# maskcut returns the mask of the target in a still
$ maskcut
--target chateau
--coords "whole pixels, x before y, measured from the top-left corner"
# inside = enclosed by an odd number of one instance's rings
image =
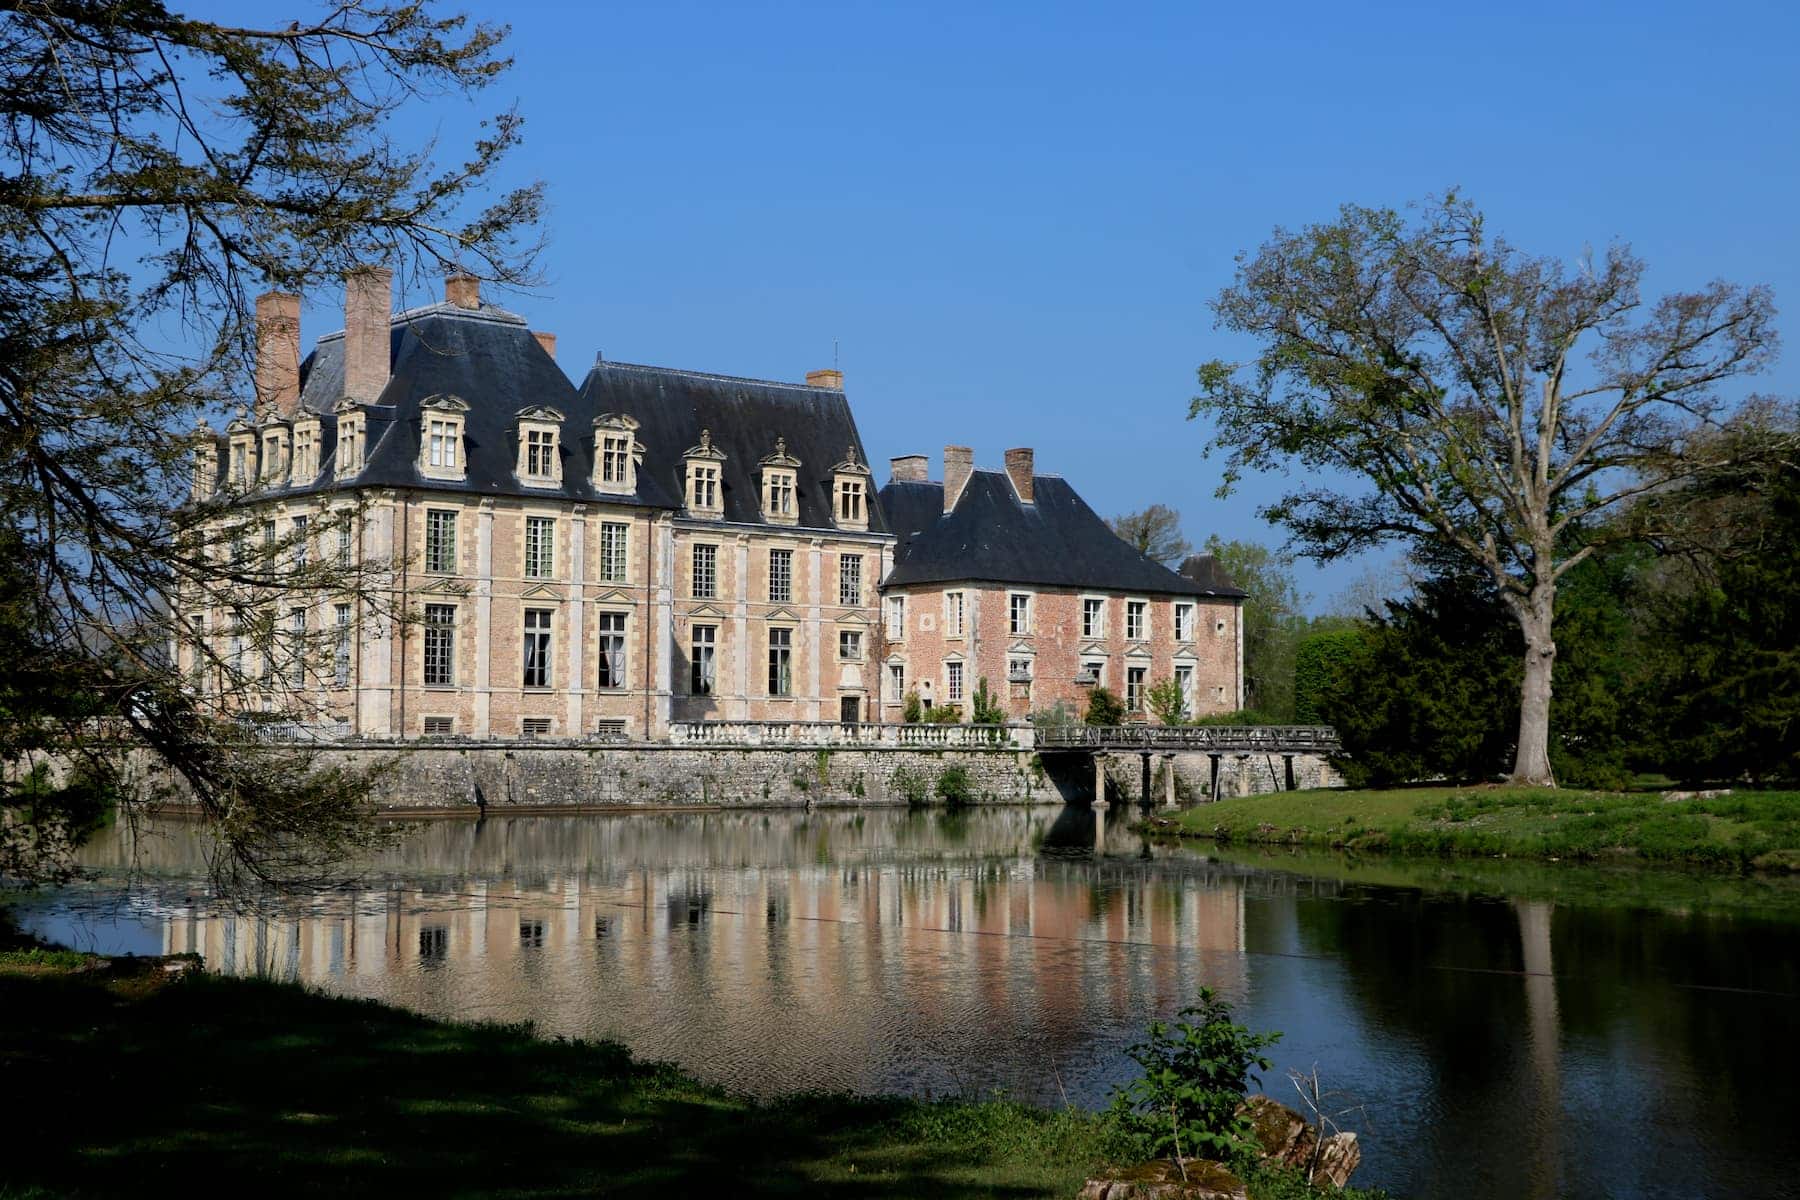
[[[255,407],[197,445],[195,500],[232,496],[213,541],[241,548],[257,535],[301,565],[315,555],[394,565],[371,594],[330,596],[264,616],[258,628],[323,641],[329,652],[290,664],[264,648],[264,677],[303,697],[325,727],[366,739],[438,737],[661,740],[679,722],[899,722],[909,692],[924,706],[968,707],[982,680],[1010,721],[1062,702],[1079,709],[1093,686],[1113,688],[1139,718],[1151,684],[1173,678],[1196,715],[1241,707],[1241,594],[1211,568],[1177,574],[1123,543],[1062,477],[1037,474],[1031,449],[1008,450],[1004,471],[978,470],[967,447],[945,447],[942,481],[931,481],[923,455],[894,458],[889,481],[878,489],[837,370],[814,371],[795,384],[597,360],[577,386],[555,363],[556,339],[481,299],[475,279],[452,275],[442,302],[393,314],[389,271],[369,268],[346,277],[345,329],[323,336],[302,363],[297,296],[259,298]],[[214,664],[231,662],[256,675],[241,608],[183,599],[190,640],[175,651],[203,692]]]

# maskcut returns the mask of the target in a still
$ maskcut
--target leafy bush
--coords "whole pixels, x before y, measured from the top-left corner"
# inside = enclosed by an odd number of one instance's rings
[[[990,692],[986,676],[978,680],[978,687],[971,697],[970,721],[974,724],[983,725],[1005,724],[1008,714],[1000,704],[997,696]]]
[[[967,769],[960,765],[952,765],[944,768],[940,773],[936,782],[936,792],[949,806],[959,806],[972,803],[974,799],[974,786]]]
[[[1186,698],[1179,684],[1172,678],[1167,678],[1151,685],[1146,694],[1149,709],[1164,726],[1180,726],[1186,722]]]
[[[896,769],[890,777],[890,789],[902,796],[911,807],[923,807],[927,802],[929,793],[926,779],[921,773],[908,767],[903,766]]]
[[[946,704],[935,706],[925,713],[925,723],[943,725],[960,723],[961,715],[959,707],[955,705]]]
[[[1152,1021],[1147,1039],[1126,1052],[1144,1071],[1143,1077],[1114,1091],[1111,1111],[1122,1126],[1139,1136],[1155,1156],[1202,1157],[1227,1162],[1255,1154],[1258,1148],[1249,1118],[1238,1112],[1255,1072],[1270,1069],[1271,1063],[1260,1052],[1280,1039],[1280,1033],[1255,1034],[1233,1021],[1230,1005],[1209,988],[1201,987],[1197,1005],[1182,1010],[1176,1022]]]
[[[1049,708],[1033,711],[1028,718],[1031,724],[1038,729],[1061,728],[1070,727],[1081,723],[1075,709],[1065,700],[1059,699]]]
[[[1224,713],[1210,714],[1192,719],[1189,723],[1196,726],[1214,726],[1282,725],[1287,723],[1277,719],[1274,714],[1257,710],[1247,709]]]
[[[1347,675],[1368,640],[1364,629],[1354,627],[1313,633],[1301,640],[1296,650],[1294,693],[1295,722],[1304,725],[1323,724],[1325,696]]]
[[[923,713],[922,704],[917,691],[909,691],[905,693],[903,702],[902,721],[908,724],[917,724],[921,722]]]
[[[1126,715],[1124,705],[1116,695],[1106,688],[1096,686],[1089,695],[1084,721],[1088,726],[1115,726],[1123,723]]]

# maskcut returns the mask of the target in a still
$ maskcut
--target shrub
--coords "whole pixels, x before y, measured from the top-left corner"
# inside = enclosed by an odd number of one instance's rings
[[[1198,1005],[1182,1010],[1175,1022],[1153,1021],[1146,1040],[1126,1052],[1144,1071],[1143,1077],[1114,1091],[1111,1112],[1124,1127],[1141,1138],[1155,1156],[1203,1157],[1227,1162],[1257,1153],[1258,1148],[1249,1118],[1238,1111],[1256,1071],[1268,1070],[1272,1065],[1260,1052],[1280,1039],[1280,1033],[1255,1034],[1233,1021],[1230,1005],[1209,988],[1200,988]]]
[[[1032,712],[1028,719],[1034,727],[1041,729],[1070,727],[1080,723],[1074,708],[1065,700],[1059,699],[1051,707]]]
[[[903,766],[896,769],[890,778],[890,786],[892,791],[902,796],[911,807],[922,807],[927,803],[928,795],[927,782],[921,773],[908,767]]]
[[[943,725],[960,723],[961,715],[959,707],[955,705],[946,704],[935,706],[924,715],[926,723]]]
[[[1126,714],[1123,704],[1115,694],[1103,687],[1095,686],[1089,695],[1084,721],[1088,726],[1113,726],[1123,724]]]
[[[1179,684],[1172,678],[1167,678],[1151,685],[1146,694],[1149,709],[1164,726],[1180,726],[1186,722],[1186,698]]]
[[[916,724],[921,722],[923,713],[921,699],[916,691],[908,691],[904,695],[902,717],[903,722],[909,724]]]
[[[948,805],[955,807],[972,803],[974,799],[974,790],[973,783],[966,768],[960,765],[953,765],[943,768],[936,781],[936,792]]]
[[[1216,713],[1195,718],[1189,723],[1196,726],[1227,726],[1280,725],[1288,723],[1276,718],[1275,714],[1253,709],[1246,709],[1223,713]]]
[[[1007,714],[995,695],[990,691],[986,677],[981,677],[978,682],[978,686],[971,699],[970,723],[981,725],[993,725],[1004,724],[1007,719]]]

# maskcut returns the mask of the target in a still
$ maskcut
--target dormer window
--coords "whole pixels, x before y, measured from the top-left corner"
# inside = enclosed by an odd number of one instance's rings
[[[710,430],[702,429],[700,444],[689,449],[684,455],[686,474],[685,498],[689,515],[708,517],[719,517],[723,515],[722,464],[726,456],[712,445]]]
[[[521,482],[536,486],[558,486],[562,480],[559,433],[564,417],[558,410],[544,406],[537,406],[518,413],[518,435],[519,455],[516,471]]]
[[[833,511],[835,524],[841,528],[864,530],[868,528],[868,501],[870,490],[870,470],[859,461],[854,445],[848,449],[845,459],[833,467]]]
[[[319,461],[320,426],[316,418],[305,417],[295,421],[293,428],[293,451],[291,469],[291,479],[297,485],[309,483],[318,475]]]
[[[228,485],[233,491],[242,492],[249,489],[255,476],[254,465],[257,445],[255,429],[248,420],[244,409],[240,408],[237,417],[227,426],[228,438]]]
[[[265,428],[262,437],[261,472],[260,477],[264,484],[279,484],[285,480],[288,466],[288,430],[283,426],[278,425]]]
[[[635,441],[636,420],[623,414],[608,413],[597,417],[594,422],[595,454],[595,471],[593,483],[596,490],[618,494],[628,494],[636,491],[636,464],[641,453]]]
[[[759,464],[762,484],[763,515],[766,520],[780,524],[796,524],[798,520],[797,499],[797,473],[800,461],[787,454],[785,438],[777,438],[775,452],[763,458]]]
[[[465,478],[465,456],[463,450],[464,423],[468,405],[455,396],[439,395],[428,398],[421,403],[421,472],[426,478],[458,480]]]
[[[337,406],[337,442],[334,458],[334,475],[339,478],[354,475],[362,469],[366,447],[366,416],[354,401],[346,399]]]

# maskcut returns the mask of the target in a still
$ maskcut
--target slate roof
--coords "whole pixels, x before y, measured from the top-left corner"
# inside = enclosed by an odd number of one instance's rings
[[[1205,589],[1206,594],[1234,598],[1244,598],[1248,593],[1237,586],[1215,557],[1211,555],[1192,555],[1183,560],[1177,572]]]
[[[952,513],[943,513],[944,486],[941,482],[891,481],[881,490],[882,503],[898,540],[894,566],[883,586],[970,581],[1167,595],[1204,595],[1204,587],[1149,559],[1115,535],[1102,518],[1060,476],[1036,475],[1033,486],[1034,504],[1022,504],[1004,471],[974,471]]]
[[[625,413],[640,422],[636,435],[645,452],[639,467],[640,487],[648,479],[679,506],[686,487],[684,455],[709,430],[713,447],[726,455],[722,467],[724,521],[763,525],[758,470],[761,460],[775,452],[777,438],[784,438],[787,455],[799,460],[796,489],[799,528],[833,529],[832,471],[853,449],[856,461],[866,466],[868,461],[845,393],[841,390],[601,360],[592,367],[579,389],[584,411]],[[890,529],[870,478],[868,529],[879,534]]]
[[[662,508],[679,508],[679,495],[659,487],[656,473],[639,471],[635,494],[601,493],[591,486],[594,447],[593,418],[600,413],[575,388],[519,316],[486,304],[472,310],[442,302],[396,314],[391,320],[391,377],[375,404],[363,406],[367,424],[363,470],[344,480],[333,479],[337,418],[332,411],[344,393],[344,337],[342,331],[323,336],[301,365],[301,405],[321,418],[320,476],[308,484],[259,492],[273,496],[376,485],[491,495],[550,496],[575,501],[605,501]],[[465,477],[461,480],[426,478],[420,469],[421,402],[440,395],[456,396],[469,406],[464,418]],[[561,487],[526,487],[516,479],[519,411],[545,405],[565,415],[558,441],[562,462]]]

